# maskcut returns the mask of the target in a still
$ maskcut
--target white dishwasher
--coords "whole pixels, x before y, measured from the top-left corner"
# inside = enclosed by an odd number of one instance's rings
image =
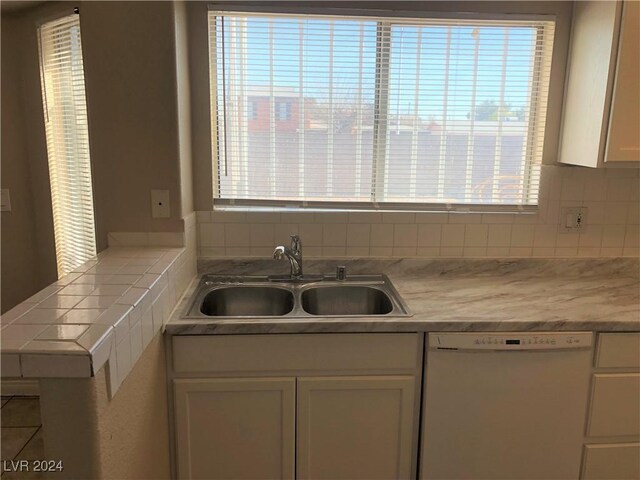
[[[527,333],[433,333],[428,336],[420,466],[421,479],[546,479],[577,479],[579,475],[592,357],[592,333],[579,332]]]

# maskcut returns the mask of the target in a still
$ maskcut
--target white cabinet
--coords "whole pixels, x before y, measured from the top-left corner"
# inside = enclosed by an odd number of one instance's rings
[[[583,455],[581,480],[613,480],[617,479],[636,480],[640,477],[640,332],[626,332],[624,333],[603,333],[598,335],[598,348],[595,360],[595,369],[592,381],[589,411]]]
[[[640,333],[631,332],[625,333],[607,333],[598,335],[598,347],[596,361],[596,368],[628,368],[640,370]]]
[[[638,1],[589,1],[574,2],[571,40],[564,100],[559,162],[590,167],[602,166],[604,162],[640,162],[640,85],[638,81],[638,59],[640,55],[638,40],[638,30],[640,26],[640,16]]]
[[[606,162],[638,162],[640,158],[640,26],[640,2],[636,0],[624,1],[617,63],[605,157]]]
[[[174,379],[178,479],[191,479],[267,478],[272,479],[294,479],[295,405],[295,378],[244,378],[240,379]]]
[[[588,435],[592,437],[611,436],[640,435],[640,373],[623,373],[619,374],[594,374]]]
[[[356,377],[323,377],[298,379],[298,398],[297,421],[298,426],[297,451],[297,479],[303,479],[406,479],[410,478],[413,434],[414,430],[414,378],[410,376],[360,376]]]
[[[422,366],[423,334],[301,334],[282,335],[176,336],[171,339],[172,357],[170,373],[174,392],[175,446],[177,478],[240,479],[312,478],[317,479],[407,479],[415,476],[417,466],[418,413]]]
[[[640,443],[622,443],[620,444],[597,444],[585,446],[582,480],[637,480],[640,476]]]

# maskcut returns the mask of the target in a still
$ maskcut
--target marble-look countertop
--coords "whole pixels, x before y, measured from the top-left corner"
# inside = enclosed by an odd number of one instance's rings
[[[388,317],[334,318],[326,317],[302,318],[208,319],[182,318],[198,280],[194,279],[165,328],[166,333],[180,335],[208,334],[293,333],[326,332],[408,332],[433,331],[640,331],[640,260],[633,258],[619,259],[584,259],[448,260],[394,259],[313,260],[305,261],[305,274],[334,272],[336,265],[346,265],[348,274],[387,274],[414,315],[410,317]],[[288,263],[266,260],[199,260],[200,274],[260,275],[288,273]]]

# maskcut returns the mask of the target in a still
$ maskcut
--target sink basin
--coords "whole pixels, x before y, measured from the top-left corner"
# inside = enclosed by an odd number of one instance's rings
[[[383,275],[351,275],[343,280],[338,280],[333,276],[312,275],[299,279],[292,279],[287,276],[261,276],[203,275],[190,300],[183,318],[188,319],[222,318],[237,319],[269,318],[278,317],[291,320],[318,319],[324,317],[339,317],[376,316],[405,317],[411,315],[406,305],[387,277]]]
[[[379,289],[367,286],[360,286],[341,285],[337,286],[316,287],[305,290],[301,296],[302,308],[308,313],[314,315],[385,315],[393,311],[393,305],[388,295]]]
[[[207,316],[283,316],[292,311],[294,306],[294,296],[291,291],[282,288],[257,286],[242,286],[218,287],[205,295],[200,308],[201,313]]]

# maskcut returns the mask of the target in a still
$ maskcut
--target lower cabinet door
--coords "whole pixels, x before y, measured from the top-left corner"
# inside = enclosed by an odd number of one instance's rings
[[[412,455],[414,436],[415,381],[412,376],[363,376],[359,377],[308,377],[298,378],[297,418],[297,479],[304,479],[395,479],[407,479],[413,474]]]
[[[295,426],[295,378],[236,378],[230,379],[174,379],[178,479],[290,479],[294,478]]]
[[[583,471],[581,477],[582,480],[637,480],[640,476],[640,443],[622,443],[618,444],[598,444],[586,445],[584,450]]]

